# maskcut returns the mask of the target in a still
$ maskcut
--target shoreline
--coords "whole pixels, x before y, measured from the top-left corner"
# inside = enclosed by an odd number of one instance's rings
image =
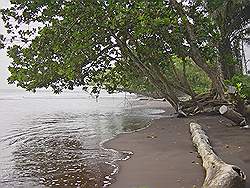
[[[104,186],[102,187],[108,187],[115,182],[116,177],[115,175],[119,173],[120,166],[119,163],[121,161],[125,161],[130,159],[130,155],[131,157],[134,153],[131,151],[118,150],[111,148],[107,148],[109,147],[105,144],[111,142],[113,140],[120,136],[120,135],[129,134],[141,131],[150,127],[151,125],[152,127],[152,120],[148,125],[142,128],[132,131],[126,132],[122,132],[109,139],[105,140],[100,143],[100,147],[102,150],[115,152],[116,153],[120,153],[118,154],[122,157],[121,158],[113,160],[113,161],[109,163],[105,163],[113,167],[114,169],[112,172],[112,173],[105,177],[106,181],[104,181]],[[124,158],[123,156],[124,154]]]
[[[185,143],[185,139],[181,139],[184,127],[187,132],[189,127],[182,126],[183,121],[187,122],[190,119],[183,119],[172,117],[165,117],[151,121],[152,124],[142,129],[131,132],[121,133],[110,140],[106,141],[103,145],[104,148],[109,149],[113,149],[119,152],[130,151],[134,154],[130,156],[128,160],[119,160],[114,162],[119,166],[119,171],[112,178],[112,184],[107,187],[132,188],[150,188],[152,187],[157,188],[166,187],[166,182],[169,187],[182,187],[183,183],[186,184],[186,180],[188,180],[189,187],[193,187],[195,185],[199,187],[204,176],[202,168],[200,164],[201,162],[194,151],[191,142],[187,144]],[[168,149],[164,149],[165,143],[156,143],[162,140],[166,133],[172,134],[168,130],[172,123],[177,121],[179,126],[172,125],[174,127],[182,129],[178,130],[173,129],[172,133],[175,132],[181,141],[181,143],[171,143],[179,141],[172,141],[173,137],[169,136],[170,140],[165,140],[172,142],[168,144]],[[170,166],[171,171],[175,171],[173,176],[171,172],[166,174],[164,169],[169,166],[168,164],[162,165],[163,161],[177,160],[178,162],[179,169],[183,170],[183,165],[186,172],[185,174],[188,174],[188,178],[183,178],[183,174],[178,174],[178,170],[175,169],[175,166]],[[178,152],[185,150],[185,157],[189,158],[190,164],[185,166],[185,162],[181,163],[183,156]],[[135,144],[128,141],[134,141],[138,143],[145,141],[150,143],[140,145],[137,149],[128,147]],[[146,151],[147,149],[151,150],[153,148],[147,148],[148,144],[158,145],[160,150]],[[173,147],[172,144],[177,145],[183,149],[170,152],[167,150]],[[176,178],[176,184],[163,180],[166,180],[165,176],[168,176],[168,180],[174,179],[174,175]],[[147,171],[147,166],[159,178],[154,179],[149,171]],[[165,114],[172,114],[173,110],[171,107],[165,109]],[[165,154],[160,154],[158,159],[154,161],[155,156],[154,151],[158,154],[163,152]],[[146,153],[140,151],[138,157],[138,151],[141,146],[143,151],[144,149]],[[169,122],[167,126],[165,126],[165,121]],[[193,170],[193,168],[198,168],[201,170]],[[130,167],[134,167],[138,169],[130,169]],[[162,169],[156,168],[165,166]],[[165,132],[161,136],[160,132]],[[149,158],[145,157],[149,153]],[[150,165],[145,164],[150,162]],[[140,140],[137,140],[138,136]],[[129,178],[133,178],[130,181]],[[141,180],[142,183],[138,182]],[[154,132],[154,134],[150,133]]]
[[[152,120],[148,125],[142,128],[132,131],[126,132],[122,132],[118,134],[114,137],[110,139],[105,140],[99,144],[102,150],[111,151],[117,153],[121,156],[121,158],[114,160],[110,163],[106,163],[113,167],[114,167],[114,169],[112,173],[110,175],[106,176],[107,181],[104,181],[104,186],[102,187],[110,187],[115,181],[116,177],[115,175],[119,173],[120,166],[119,162],[129,160],[132,156],[134,154],[133,151],[118,150],[111,148],[109,148],[108,143],[111,142],[120,136],[127,134],[130,134],[142,131],[152,126],[152,122],[155,120]]]
[[[238,127],[228,127],[233,124],[228,120],[220,116],[208,116],[203,115],[190,118],[175,118],[165,117],[158,119],[152,121],[151,125],[132,132],[121,133],[109,140],[102,143],[103,148],[108,149],[112,149],[118,152],[130,151],[134,154],[129,156],[128,160],[119,160],[114,162],[119,168],[117,172],[113,174],[111,184],[107,187],[114,188],[164,188],[169,187],[174,188],[187,187],[201,187],[205,174],[203,167],[202,169],[201,161],[192,144],[189,131],[189,122],[194,121],[200,123],[211,138],[211,142],[214,147],[215,152],[227,162],[237,165],[250,177],[250,151],[247,147],[250,143],[250,130],[243,130]],[[250,183],[247,178],[246,187],[250,187]],[[243,134],[245,138],[236,139]],[[165,114],[169,113],[170,107],[166,110]],[[231,142],[226,144],[223,142]],[[245,155],[241,154],[245,151]],[[237,144],[241,146],[234,146]]]
[[[125,131],[120,133],[109,139],[103,141],[99,144],[101,149],[103,150],[110,151],[117,153],[121,156],[119,159],[116,159],[109,163],[105,163],[113,167],[115,169],[110,174],[105,177],[104,186],[102,187],[110,187],[116,180],[117,174],[119,174],[119,170],[121,167],[120,162],[129,160],[133,155],[134,153],[131,151],[120,150],[114,149],[109,147],[108,144],[117,138],[123,135],[130,134],[142,131],[149,128],[149,127],[153,126],[152,124],[155,120],[163,118],[174,118],[174,111],[170,105],[166,102],[164,100],[160,100],[147,98],[147,99],[133,101],[135,102],[135,106],[132,108],[145,108],[149,105],[152,109],[159,109],[165,111],[153,115],[156,115],[163,116],[158,118],[150,120],[148,124],[145,126],[141,128],[130,131]],[[171,113],[167,113],[165,109],[170,109]],[[147,101],[147,103],[144,102]]]

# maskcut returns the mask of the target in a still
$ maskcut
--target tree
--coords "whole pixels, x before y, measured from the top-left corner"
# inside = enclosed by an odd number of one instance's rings
[[[95,92],[104,87],[111,92],[118,90],[127,90],[137,93],[166,98],[175,109],[182,115],[194,114],[222,104],[228,104],[228,99],[225,93],[224,79],[226,78],[224,67],[228,67],[228,63],[224,59],[224,54],[220,47],[224,41],[224,35],[226,18],[222,24],[214,14],[216,6],[205,1],[184,1],[179,4],[176,0],[164,1],[116,1],[112,0],[102,1],[80,1],[56,0],[48,1],[38,0],[34,2],[24,0],[20,1],[12,1],[13,5],[10,9],[1,10],[2,17],[6,24],[9,40],[13,42],[19,38],[23,44],[13,43],[9,46],[8,54],[14,60],[9,68],[11,74],[9,81],[34,92],[36,88],[51,87],[57,93],[65,89],[73,89],[76,85],[85,88],[92,85]],[[238,31],[247,26],[250,15],[246,15],[240,25],[232,27],[231,33]],[[249,3],[244,1],[245,4],[237,4],[240,9],[239,20],[243,17]],[[204,86],[203,91],[210,88],[209,93],[198,96],[197,89],[200,83]],[[42,27],[34,28],[29,28],[19,25],[28,25],[37,22],[41,23]],[[203,74],[204,78],[194,82],[193,73]],[[177,94],[190,96],[190,101],[181,101]],[[229,50],[230,56],[235,57],[235,50]],[[229,43],[231,48],[234,43]],[[3,41],[7,37],[1,37]],[[234,22],[238,23],[236,17]]]
[[[249,11],[250,7],[250,2],[246,0],[235,0],[237,1],[229,0],[226,1],[222,0],[219,1],[215,0],[207,1],[208,5],[208,9],[216,22],[221,33],[221,38],[219,42],[219,46],[220,60],[222,67],[223,75],[225,79],[230,79],[237,73],[242,73],[242,62],[243,58],[241,57],[240,48],[244,49],[242,47],[239,43],[244,42],[244,38],[248,29],[248,26],[250,15]]]

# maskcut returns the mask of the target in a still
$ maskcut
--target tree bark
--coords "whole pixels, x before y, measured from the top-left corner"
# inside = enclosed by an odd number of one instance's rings
[[[225,100],[224,89],[223,78],[221,78],[220,70],[218,70],[220,66],[211,66],[207,64],[206,60],[202,55],[201,51],[197,45],[197,37],[193,27],[189,22],[186,14],[181,4],[182,3],[179,3],[175,0],[171,0],[170,2],[174,8],[178,11],[182,18],[183,24],[187,33],[187,40],[190,45],[190,56],[198,67],[200,67],[208,76],[211,80],[213,85],[213,91],[216,95],[215,94],[216,98],[217,99]]]
[[[127,46],[125,42],[123,42],[120,38],[116,36],[116,34],[111,31],[113,36],[117,41],[117,42],[120,47],[122,52],[126,54],[132,60],[134,64],[143,74],[149,78],[149,80],[151,83],[156,89],[157,90],[163,94],[164,98],[174,107],[177,112],[178,110],[179,100],[175,93],[174,92],[173,88],[167,83],[169,82],[164,82],[161,76],[161,72],[156,72],[141,61],[139,57]]]
[[[234,110],[231,108],[225,105],[222,105],[219,110],[220,114],[224,116],[229,119],[235,123],[236,123],[236,125],[242,126],[242,127],[247,125],[246,119],[239,113]]]
[[[193,143],[202,159],[203,163],[203,167],[204,167],[206,172],[206,176],[202,187],[205,188],[244,188],[245,186],[246,176],[241,170],[239,167],[225,163],[222,159],[217,156],[213,150],[208,137],[202,129],[200,125],[196,123],[190,123],[190,131]]]
[[[232,55],[233,55],[231,47],[231,44],[229,39],[222,39],[222,41],[220,41],[219,48],[220,57],[220,61],[222,69],[222,71],[224,79],[231,79],[235,73],[235,65],[233,64],[234,63],[229,61],[233,61]]]

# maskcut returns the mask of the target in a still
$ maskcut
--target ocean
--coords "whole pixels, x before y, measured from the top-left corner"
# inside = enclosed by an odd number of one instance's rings
[[[153,108],[146,100],[139,101],[135,95],[123,93],[115,94],[110,95],[103,91],[98,100],[87,93],[80,90],[74,91],[66,91],[59,95],[55,95],[51,91],[41,90],[35,93],[31,93],[20,90],[14,90],[0,89],[0,188],[17,187],[84,187],[88,188],[97,187],[106,187],[112,182],[112,178],[119,170],[115,161],[123,159],[125,155],[114,150],[106,149],[102,147],[102,143],[114,137],[119,133],[133,131],[148,126],[153,119],[162,117],[163,110],[158,108]]]

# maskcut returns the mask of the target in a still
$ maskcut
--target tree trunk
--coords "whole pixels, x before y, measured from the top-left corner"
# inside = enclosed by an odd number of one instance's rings
[[[190,123],[190,131],[193,143],[202,159],[203,163],[203,167],[204,167],[206,172],[206,176],[202,187],[205,188],[244,188],[245,186],[246,176],[241,170],[239,167],[225,163],[222,159],[217,156],[213,150],[208,137],[202,129],[200,125],[196,123]]]
[[[118,41],[117,42],[121,49],[122,53],[124,53],[124,56],[128,56],[133,62],[136,67],[142,72],[144,76],[148,77],[148,78],[150,82],[155,88],[158,92],[162,93],[162,94],[170,104],[174,107],[177,112],[178,110],[179,100],[175,94],[173,89],[168,83],[163,81],[161,76],[161,72],[155,72],[154,69],[150,69],[147,64],[142,62],[140,58],[127,46],[125,42],[124,42],[118,37],[117,37],[115,33],[112,33],[114,38]]]
[[[231,79],[235,73],[236,69],[235,70],[235,65],[233,61],[233,55],[231,47],[231,44],[229,39],[222,39],[222,41],[220,41],[219,48],[220,57],[220,61],[222,69],[222,71],[224,79]]]
[[[212,93],[216,94],[215,95],[215,99],[221,100],[225,100],[224,87],[225,89],[225,87],[220,74],[218,69],[214,69],[213,74],[211,71],[208,75],[209,77],[212,81]]]
[[[220,114],[224,116],[229,119],[235,123],[236,123],[236,125],[242,126],[242,127],[247,125],[246,119],[239,113],[234,110],[231,108],[225,105],[222,105],[219,110]]]
[[[197,45],[197,37],[193,27],[192,24],[189,23],[188,18],[185,11],[184,10],[181,3],[180,2],[179,4],[177,0],[171,0],[170,2],[171,4],[178,12],[182,17],[183,24],[187,33],[187,41],[189,42],[190,46],[190,56],[198,67],[200,67],[208,76],[211,80],[213,85],[213,92],[215,93],[216,99],[220,99],[223,100],[225,99],[224,90],[223,78],[221,76],[219,68],[221,66],[212,66],[208,64],[207,65],[207,61],[202,55],[201,50]]]

